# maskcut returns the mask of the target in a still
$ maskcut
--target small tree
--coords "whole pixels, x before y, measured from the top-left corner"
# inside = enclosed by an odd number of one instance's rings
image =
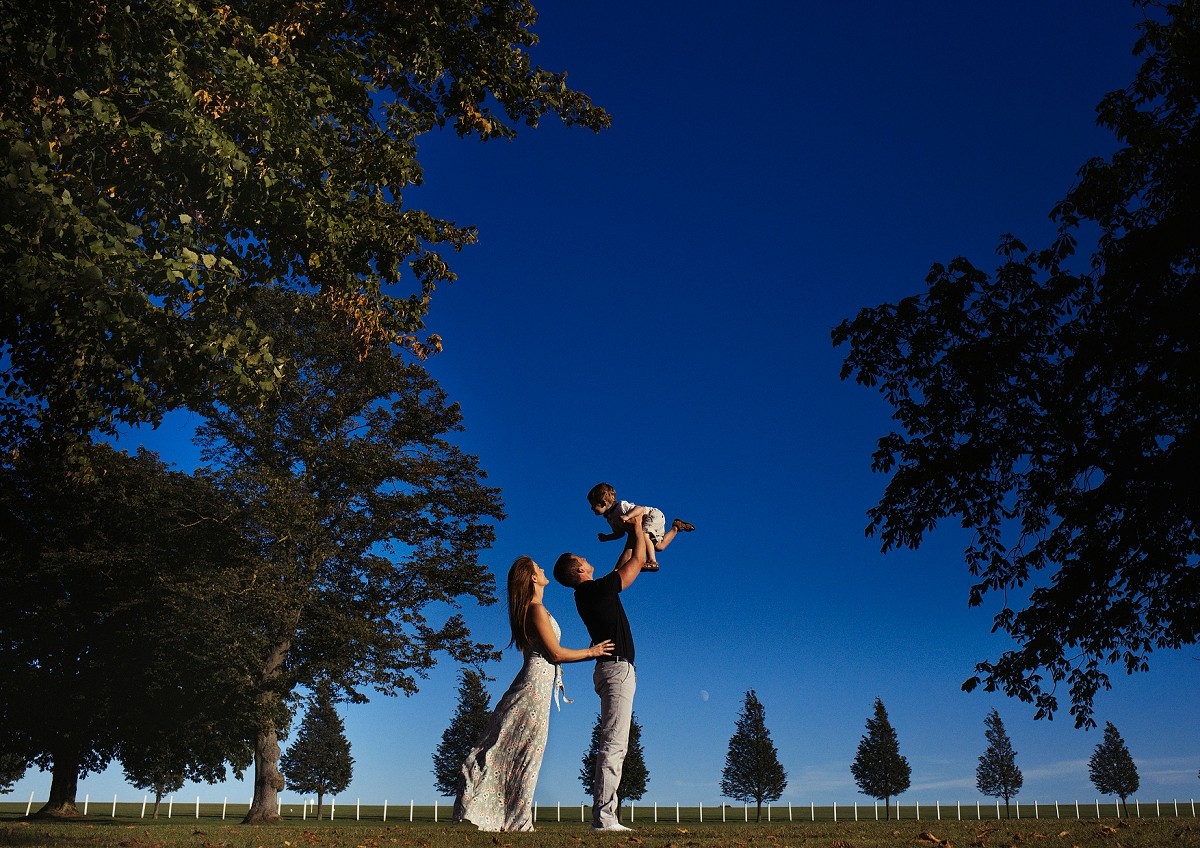
[[[345,789],[352,779],[353,761],[350,752],[350,744],[344,733],[344,725],[336,709],[330,689],[327,685],[320,685],[306,715],[296,741],[281,758],[280,762],[285,778],[293,790],[301,794],[317,793],[317,819],[320,820],[324,793],[335,795]]]
[[[1089,761],[1089,772],[1091,781],[1101,794],[1110,794],[1118,796],[1128,816],[1127,797],[1138,790],[1140,782],[1136,766],[1122,738],[1114,725],[1110,722],[1106,722],[1103,740],[1096,747]]]
[[[769,802],[779,799],[787,783],[787,775],[781,764],[765,723],[765,711],[752,689],[746,693],[744,706],[737,720],[734,733],[730,740],[721,780],[721,793],[727,797],[746,802],[756,802],[756,821],[761,820],[761,808],[764,801]]]
[[[7,794],[13,792],[13,785],[23,777],[26,771],[26,764],[22,758],[12,754],[0,753],[0,794]]]
[[[640,739],[640,727],[635,715],[631,716],[628,744],[617,793],[617,805],[619,810],[624,800],[637,800],[643,797],[649,781],[649,776]],[[590,748],[583,757],[580,778],[585,793],[594,794],[594,777],[595,765],[601,743],[601,727],[599,714],[592,732]]]
[[[861,740],[851,767],[851,771],[861,791],[870,797],[885,800],[885,817],[890,818],[890,798],[907,790],[911,782],[911,769],[906,758],[900,755],[897,735],[889,720],[882,700],[877,697],[874,707],[874,716],[866,721],[867,733]]]
[[[1012,817],[1009,805],[1010,799],[1016,795],[1023,784],[1023,776],[1015,760],[1016,755],[997,710],[993,708],[985,721],[985,736],[989,744],[984,754],[979,757],[976,785],[980,792],[991,797],[1003,797],[1006,807],[1006,817]]]
[[[184,771],[170,750],[164,748],[156,750],[142,749],[137,757],[128,755],[123,758],[124,777],[136,789],[153,792],[155,796],[153,818],[159,818],[161,801],[166,795],[176,792],[182,788],[185,782]]]
[[[461,674],[457,708],[451,723],[442,734],[441,741],[433,756],[434,765],[435,787],[442,796],[455,796],[460,788],[463,764],[473,746],[482,736],[487,728],[490,716],[490,698],[484,686],[484,676],[474,669],[462,669]]]

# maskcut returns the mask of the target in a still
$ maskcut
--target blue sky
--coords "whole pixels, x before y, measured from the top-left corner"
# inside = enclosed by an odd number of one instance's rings
[[[876,697],[883,699],[913,773],[904,803],[971,802],[988,710],[999,709],[1026,777],[1021,802],[1095,800],[1086,762],[1102,734],[1075,730],[1069,716],[1034,722],[1031,708],[1001,696],[959,691],[976,663],[1009,647],[989,632],[995,605],[969,610],[961,529],[940,527],[919,551],[885,554],[862,531],[886,480],[870,472],[869,453],[890,424],[888,407],[869,390],[840,382],[829,330],[858,309],[921,291],[929,265],[962,255],[991,268],[998,237],[1009,231],[1037,244],[1051,231],[1046,215],[1088,157],[1108,153],[1114,141],[1094,125],[1094,107],[1104,93],[1132,79],[1135,8],[1127,2],[832,4],[747,2],[723,5],[610,2],[542,3],[537,58],[613,112],[613,128],[599,136],[550,123],[511,142],[482,145],[444,134],[423,145],[427,184],[410,201],[480,231],[479,244],[452,259],[460,280],[437,293],[428,324],[446,343],[429,368],[464,409],[467,430],[460,440],[503,490],[508,517],[487,560],[500,583],[512,559],[526,552],[547,568],[562,550],[575,550],[606,570],[620,546],[595,540],[604,523],[589,512],[583,495],[596,481],[697,525],[660,556],[661,572],[643,576],[624,597],[638,643],[638,714],[651,781],[644,803],[718,804],[724,755],[747,689],[755,689],[790,782],[779,803],[865,803],[848,770]],[[1096,718],[1117,725],[1140,770],[1142,800],[1200,796],[1200,739],[1195,732],[1200,648],[1154,655],[1148,675],[1114,674],[1115,689],[1097,698]],[[456,704],[457,668],[443,663],[415,695],[343,710],[357,765],[354,782],[338,803],[433,801],[432,754]],[[574,805],[585,799],[577,776],[598,706],[587,663],[565,668],[571,703],[553,715],[537,803]],[[188,471],[196,464],[185,415],[144,439]],[[552,584],[545,599],[572,647],[587,641],[567,590]],[[138,798],[117,769],[81,781],[79,799]],[[478,637],[506,643],[505,611],[499,606],[464,610]],[[176,799],[248,800],[247,782],[185,788]],[[492,670],[495,701],[520,666],[511,651]],[[11,798],[45,797],[50,775],[31,773]]]

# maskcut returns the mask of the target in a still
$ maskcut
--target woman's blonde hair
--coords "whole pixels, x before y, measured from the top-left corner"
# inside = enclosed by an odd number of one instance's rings
[[[515,560],[510,568],[507,580],[509,617],[511,634],[509,646],[515,646],[523,652],[532,648],[532,642],[527,631],[527,618],[534,594],[533,577],[534,561],[528,556],[523,555]]]

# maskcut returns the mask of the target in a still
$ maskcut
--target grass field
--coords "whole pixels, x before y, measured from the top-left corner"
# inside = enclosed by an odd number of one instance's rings
[[[26,821],[6,813],[0,816],[0,846],[31,848],[333,848],[497,848],[550,848],[554,846],[618,846],[622,848],[751,848],[898,848],[1190,848],[1200,848],[1200,822],[1191,818],[1086,820],[920,821],[721,823],[638,823],[634,832],[593,834],[585,823],[551,822],[540,824],[534,833],[501,834],[481,833],[470,825],[365,821],[286,822],[267,826],[247,826],[217,819],[126,820],[100,817],[68,822]]]

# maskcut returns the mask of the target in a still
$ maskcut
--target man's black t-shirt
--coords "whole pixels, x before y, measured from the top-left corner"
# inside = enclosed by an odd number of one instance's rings
[[[574,589],[576,607],[589,633],[592,645],[610,638],[614,644],[613,658],[621,658],[634,663],[634,644],[629,623],[619,595],[622,589],[620,574],[614,571],[601,578],[584,583]]]

